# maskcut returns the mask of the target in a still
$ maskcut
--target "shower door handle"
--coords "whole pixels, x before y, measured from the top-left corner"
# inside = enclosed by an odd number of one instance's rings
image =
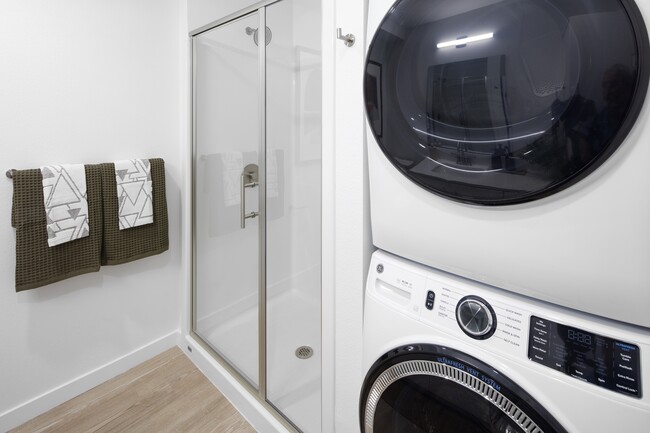
[[[259,185],[259,167],[255,164],[248,164],[241,173],[240,180],[240,225],[243,230],[245,226],[246,219],[258,217],[260,212],[254,212],[246,213],[245,205],[246,189],[255,187]]]

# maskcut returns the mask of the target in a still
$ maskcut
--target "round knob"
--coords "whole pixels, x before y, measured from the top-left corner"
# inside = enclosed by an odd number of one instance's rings
[[[496,329],[496,316],[494,311],[488,302],[476,296],[466,296],[459,301],[456,310],[456,318],[459,325],[463,332],[472,338],[477,339],[486,339],[493,335]]]

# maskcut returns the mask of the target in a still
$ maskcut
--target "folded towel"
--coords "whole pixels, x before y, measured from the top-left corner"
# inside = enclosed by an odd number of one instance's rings
[[[49,247],[41,170],[36,169],[18,170],[13,174],[13,185],[12,226],[16,228],[16,270],[15,277],[16,291],[31,289],[49,284],[74,276],[99,270],[102,235],[102,207],[101,174],[99,165],[87,165],[85,169],[86,183],[86,195],[88,206],[88,215],[89,235],[85,237],[53,247]]]
[[[41,167],[42,183],[45,211],[47,218],[48,243],[50,247],[78,239],[89,235],[88,214],[88,207],[86,193],[86,176],[84,164],[75,164],[73,165],[54,165]]]
[[[134,159],[132,160],[118,161],[114,162],[119,212],[119,228],[121,230],[152,223],[153,219],[152,186],[149,160],[145,159]]]
[[[128,262],[164,252],[169,248],[167,206],[165,188],[165,178],[164,161],[160,159],[150,159],[154,223],[134,227],[127,230],[119,230],[119,202],[115,192],[117,188],[114,163],[101,163],[104,214],[103,239],[101,261],[102,265],[114,265]]]

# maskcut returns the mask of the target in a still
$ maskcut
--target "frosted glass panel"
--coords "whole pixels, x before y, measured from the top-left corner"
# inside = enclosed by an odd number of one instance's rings
[[[272,35],[271,43],[266,47],[267,127],[266,131],[267,147],[267,224],[266,231],[267,253],[266,265],[267,275],[267,400],[277,408],[301,430],[306,433],[320,432],[321,358],[321,99],[320,2],[309,0],[284,0],[266,8],[267,25]]]
[[[241,183],[251,180],[241,176],[247,164],[258,164],[260,128],[259,109],[259,72],[258,49],[247,29],[259,27],[259,19],[256,13],[219,27],[194,38],[195,200],[195,332],[257,388],[259,382],[258,343],[259,261],[259,219],[246,219],[246,228],[242,229],[239,222],[243,199],[246,212],[259,211],[259,187],[245,188],[245,196],[241,195]]]

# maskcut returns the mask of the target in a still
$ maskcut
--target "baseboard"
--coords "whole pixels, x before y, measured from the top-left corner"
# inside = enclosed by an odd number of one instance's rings
[[[0,415],[0,432],[10,430],[51,409],[134,367],[143,362],[179,344],[181,340],[179,331],[175,331],[135,350],[100,367],[76,378],[5,412]]]
[[[180,345],[182,349],[197,367],[219,390],[253,427],[257,432],[280,433],[291,433],[288,429],[276,418],[252,395],[222,366],[190,335],[185,337],[185,344]]]

